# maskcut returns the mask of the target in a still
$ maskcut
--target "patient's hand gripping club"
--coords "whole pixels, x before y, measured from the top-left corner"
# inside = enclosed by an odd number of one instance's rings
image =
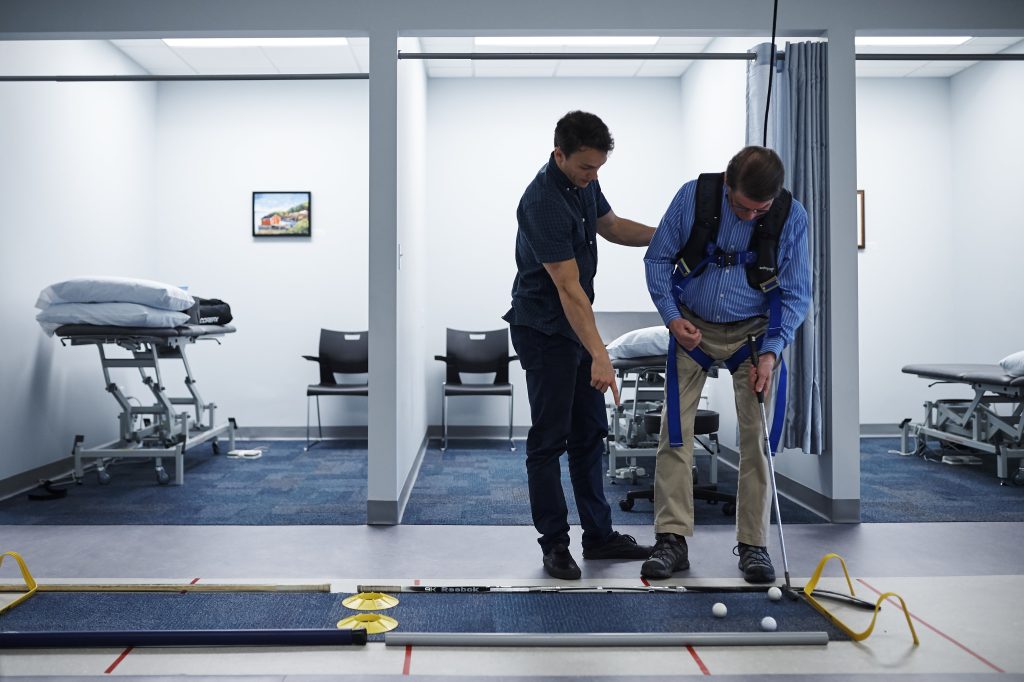
[[[782,556],[785,580],[785,590],[787,594],[792,593],[790,578],[779,503],[771,446],[765,406],[764,391],[754,391],[760,407],[760,412],[764,441],[765,455],[769,465],[771,487]],[[756,340],[753,335],[749,335],[747,341],[750,352],[750,359],[756,375],[759,356]]]

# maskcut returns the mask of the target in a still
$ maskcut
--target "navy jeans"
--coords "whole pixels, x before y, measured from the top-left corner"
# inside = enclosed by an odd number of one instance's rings
[[[608,429],[607,414],[603,395],[591,386],[591,357],[579,343],[557,334],[550,336],[526,326],[511,325],[511,340],[525,371],[532,421],[526,444],[526,462],[532,515],[535,527],[541,536],[538,540],[545,553],[558,544],[569,545],[568,509],[561,482],[560,456],[567,451],[570,478],[583,532],[583,548],[588,549],[606,542],[612,534],[611,511],[604,493],[603,451]]]

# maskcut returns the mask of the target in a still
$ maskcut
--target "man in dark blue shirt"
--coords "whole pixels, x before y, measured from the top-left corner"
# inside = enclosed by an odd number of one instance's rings
[[[610,388],[618,404],[618,390],[611,362],[596,327],[592,306],[597,265],[597,235],[623,246],[648,246],[655,229],[614,215],[602,192],[596,176],[615,145],[607,126],[594,114],[576,111],[566,114],[556,125],[553,151],[547,163],[528,186],[519,205],[516,250],[517,273],[512,290],[512,307],[503,318],[509,323],[512,342],[525,370],[532,420],[527,442],[527,467],[531,508],[547,574],[560,579],[578,579],[582,573],[569,551],[568,509],[561,483],[560,454],[568,452],[570,478],[583,532],[583,559],[647,559],[651,548],[638,545],[635,539],[612,530],[610,508],[603,490],[603,449],[608,426],[603,393]]]

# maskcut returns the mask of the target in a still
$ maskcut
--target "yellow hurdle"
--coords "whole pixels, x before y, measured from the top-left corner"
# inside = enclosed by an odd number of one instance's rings
[[[829,553],[822,558],[809,581],[803,589],[803,593],[812,606],[825,616],[841,630],[855,641],[861,641],[867,638],[873,631],[881,605],[889,597],[894,597],[899,600],[912,636],[914,645],[919,645],[919,640],[914,627],[906,604],[902,597],[893,592],[887,592],[881,595],[876,602],[873,615],[869,626],[862,632],[858,633],[840,620],[814,597],[813,593],[827,562],[833,558],[838,559],[842,567],[850,592],[851,597],[856,595],[845,562],[842,557],[834,553]]]
[[[2,566],[4,557],[11,556],[19,565],[22,576],[28,589],[26,593],[15,599],[9,604],[0,607],[0,614],[11,609],[15,606],[23,602],[35,594],[38,588],[37,584],[27,567],[23,559],[17,552],[11,551],[0,554],[0,566]]]

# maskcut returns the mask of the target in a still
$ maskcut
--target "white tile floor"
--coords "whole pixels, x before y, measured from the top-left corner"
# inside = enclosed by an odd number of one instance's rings
[[[350,648],[146,649],[112,650],[0,651],[0,677],[134,676],[262,676],[277,680],[302,676],[338,676],[349,680],[418,677],[474,679],[624,679],[714,675],[723,679],[745,679],[766,674],[790,676],[776,679],[880,679],[899,674],[901,679],[973,679],[1004,671],[1024,678],[1024,650],[1019,641],[1024,628],[1023,523],[952,523],[930,524],[791,525],[785,531],[793,585],[802,585],[824,553],[837,552],[845,558],[859,596],[873,600],[879,592],[895,591],[907,600],[921,644],[915,648],[902,613],[894,607],[882,609],[874,633],[864,642],[805,647],[554,648],[550,649],[387,647],[379,643]],[[548,584],[532,527],[397,526],[393,527],[0,526],[0,551],[19,551],[39,582],[181,582],[330,583],[334,591],[350,593],[361,583]],[[741,584],[732,555],[733,531],[730,527],[704,527],[690,543],[692,569],[673,580],[673,584]],[[585,582],[606,585],[640,585],[638,562],[582,562]],[[839,608],[852,624],[866,627],[871,614]],[[0,582],[15,583],[18,575],[13,561],[0,567]],[[654,540],[649,527],[622,527],[645,543]],[[822,587],[842,589],[835,564]],[[781,582],[781,555],[771,546]]]

